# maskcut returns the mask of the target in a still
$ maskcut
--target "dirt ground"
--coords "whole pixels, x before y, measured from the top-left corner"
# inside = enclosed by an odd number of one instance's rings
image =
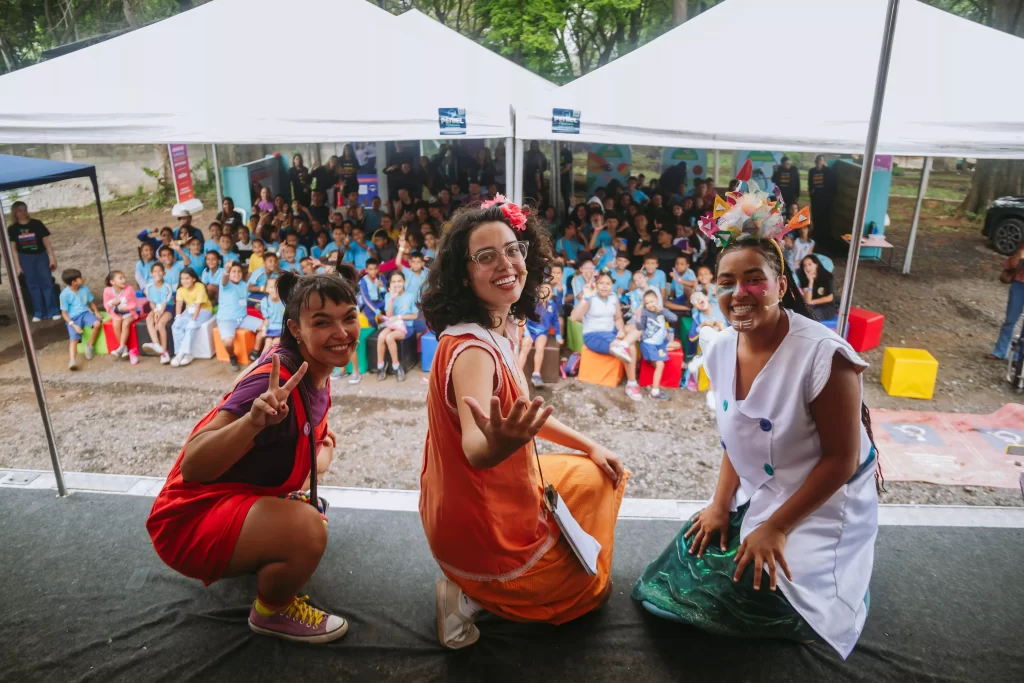
[[[956,204],[928,200],[910,278],[875,264],[865,264],[858,272],[854,304],[887,315],[882,345],[927,348],[940,362],[939,380],[933,402],[888,397],[879,385],[882,347],[864,354],[872,366],[865,376],[869,407],[983,413],[1022,399],[1000,380],[1005,365],[984,360],[1003,318],[1007,291],[997,280],[1000,258],[983,241],[978,223],[948,215]],[[67,371],[67,337],[61,323],[39,323],[32,328],[62,461],[66,470],[164,476],[191,428],[228,387],[233,376],[226,364],[201,360],[177,370],[146,357],[139,366],[99,356],[74,373]],[[567,380],[542,391],[560,418],[615,450],[633,472],[629,497],[705,499],[713,492],[720,457],[718,432],[701,395],[675,390],[670,401],[633,404],[621,392]],[[356,387],[338,381],[330,421],[345,443],[324,482],[330,485],[417,489],[426,424],[424,375],[415,370],[404,385],[369,378]],[[0,467],[50,468],[44,436],[14,316],[10,290],[5,280],[0,295],[0,315],[10,316],[11,324],[0,328],[0,410],[9,425],[0,434]],[[59,266],[81,268],[94,294],[100,294],[105,271],[97,220],[91,210],[79,209],[40,214],[52,231]],[[1019,490],[890,482],[882,502],[993,505],[1022,505]],[[134,234],[143,227],[171,224],[170,215],[144,209],[122,216],[124,202],[106,206],[108,240],[113,266],[130,272],[136,259]],[[892,224],[887,237],[897,245],[906,245],[913,199],[894,197],[889,205]],[[201,228],[213,217],[209,209],[194,221]],[[836,280],[842,281],[842,262],[837,262]]]

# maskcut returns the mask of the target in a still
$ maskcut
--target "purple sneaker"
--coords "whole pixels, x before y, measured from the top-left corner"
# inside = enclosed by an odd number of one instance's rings
[[[287,608],[269,617],[264,617],[257,612],[254,605],[250,610],[249,625],[253,632],[297,642],[316,643],[326,643],[340,638],[348,632],[348,622],[343,617],[329,614],[308,605],[308,596],[297,596]]]

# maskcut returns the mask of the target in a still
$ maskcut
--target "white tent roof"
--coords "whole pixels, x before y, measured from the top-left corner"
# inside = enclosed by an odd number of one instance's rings
[[[458,78],[468,79],[478,89],[500,97],[515,92],[549,92],[558,89],[557,85],[464,36],[416,9],[411,9],[397,17],[397,21],[419,37],[427,41],[432,51],[430,54],[442,56],[444,65],[444,79],[449,81],[456,73]]]
[[[410,32],[408,25],[365,0],[219,0],[91,47],[0,77],[0,142],[105,143],[143,142],[194,143],[279,143],[432,139],[440,137],[439,108],[466,109],[466,133],[459,138],[506,137],[512,135],[509,94],[481,86],[499,78],[475,63],[466,68],[475,78],[462,78],[453,62],[445,79],[422,78],[423,60],[433,58],[439,47]],[[243,91],[235,86],[239,74],[252,75]],[[342,51],[332,34],[343,31]],[[479,47],[504,65],[519,68]],[[295,93],[295,100],[282,97],[284,93]],[[358,87],[345,86],[351,78]]]
[[[525,94],[516,105],[516,137],[667,146],[850,153],[863,152],[873,96],[887,0],[728,0],[642,47],[546,96]],[[1024,89],[1008,75],[1024,66],[1024,40],[957,17],[914,0],[903,0],[900,5],[878,145],[879,154],[1024,158]],[[552,108],[581,110],[580,134],[552,133]],[[688,85],[688,65],[699,57],[700,96]],[[622,96],[621,88],[627,86],[637,97]]]

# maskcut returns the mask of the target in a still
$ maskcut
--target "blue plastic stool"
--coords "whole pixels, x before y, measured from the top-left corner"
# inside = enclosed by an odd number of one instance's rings
[[[421,368],[424,373],[429,373],[438,344],[438,340],[433,332],[428,331],[422,335],[420,339],[421,349]]]
[[[832,330],[837,332],[838,318],[835,318],[830,320],[820,321],[823,325]]]

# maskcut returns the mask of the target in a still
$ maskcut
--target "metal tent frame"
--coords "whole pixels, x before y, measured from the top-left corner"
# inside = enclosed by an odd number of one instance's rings
[[[110,262],[95,166],[6,155],[0,155],[0,192],[51,183],[73,178],[87,177],[91,181],[95,197],[106,264],[109,272]],[[40,411],[59,496],[64,497],[67,493],[51,420],[41,380],[41,376],[34,344],[29,327],[27,311],[22,296],[22,288],[18,277],[14,274],[12,245],[7,235],[7,226],[3,202],[0,198],[0,226],[3,230],[2,252],[12,291],[16,316],[24,347],[32,381]]]

